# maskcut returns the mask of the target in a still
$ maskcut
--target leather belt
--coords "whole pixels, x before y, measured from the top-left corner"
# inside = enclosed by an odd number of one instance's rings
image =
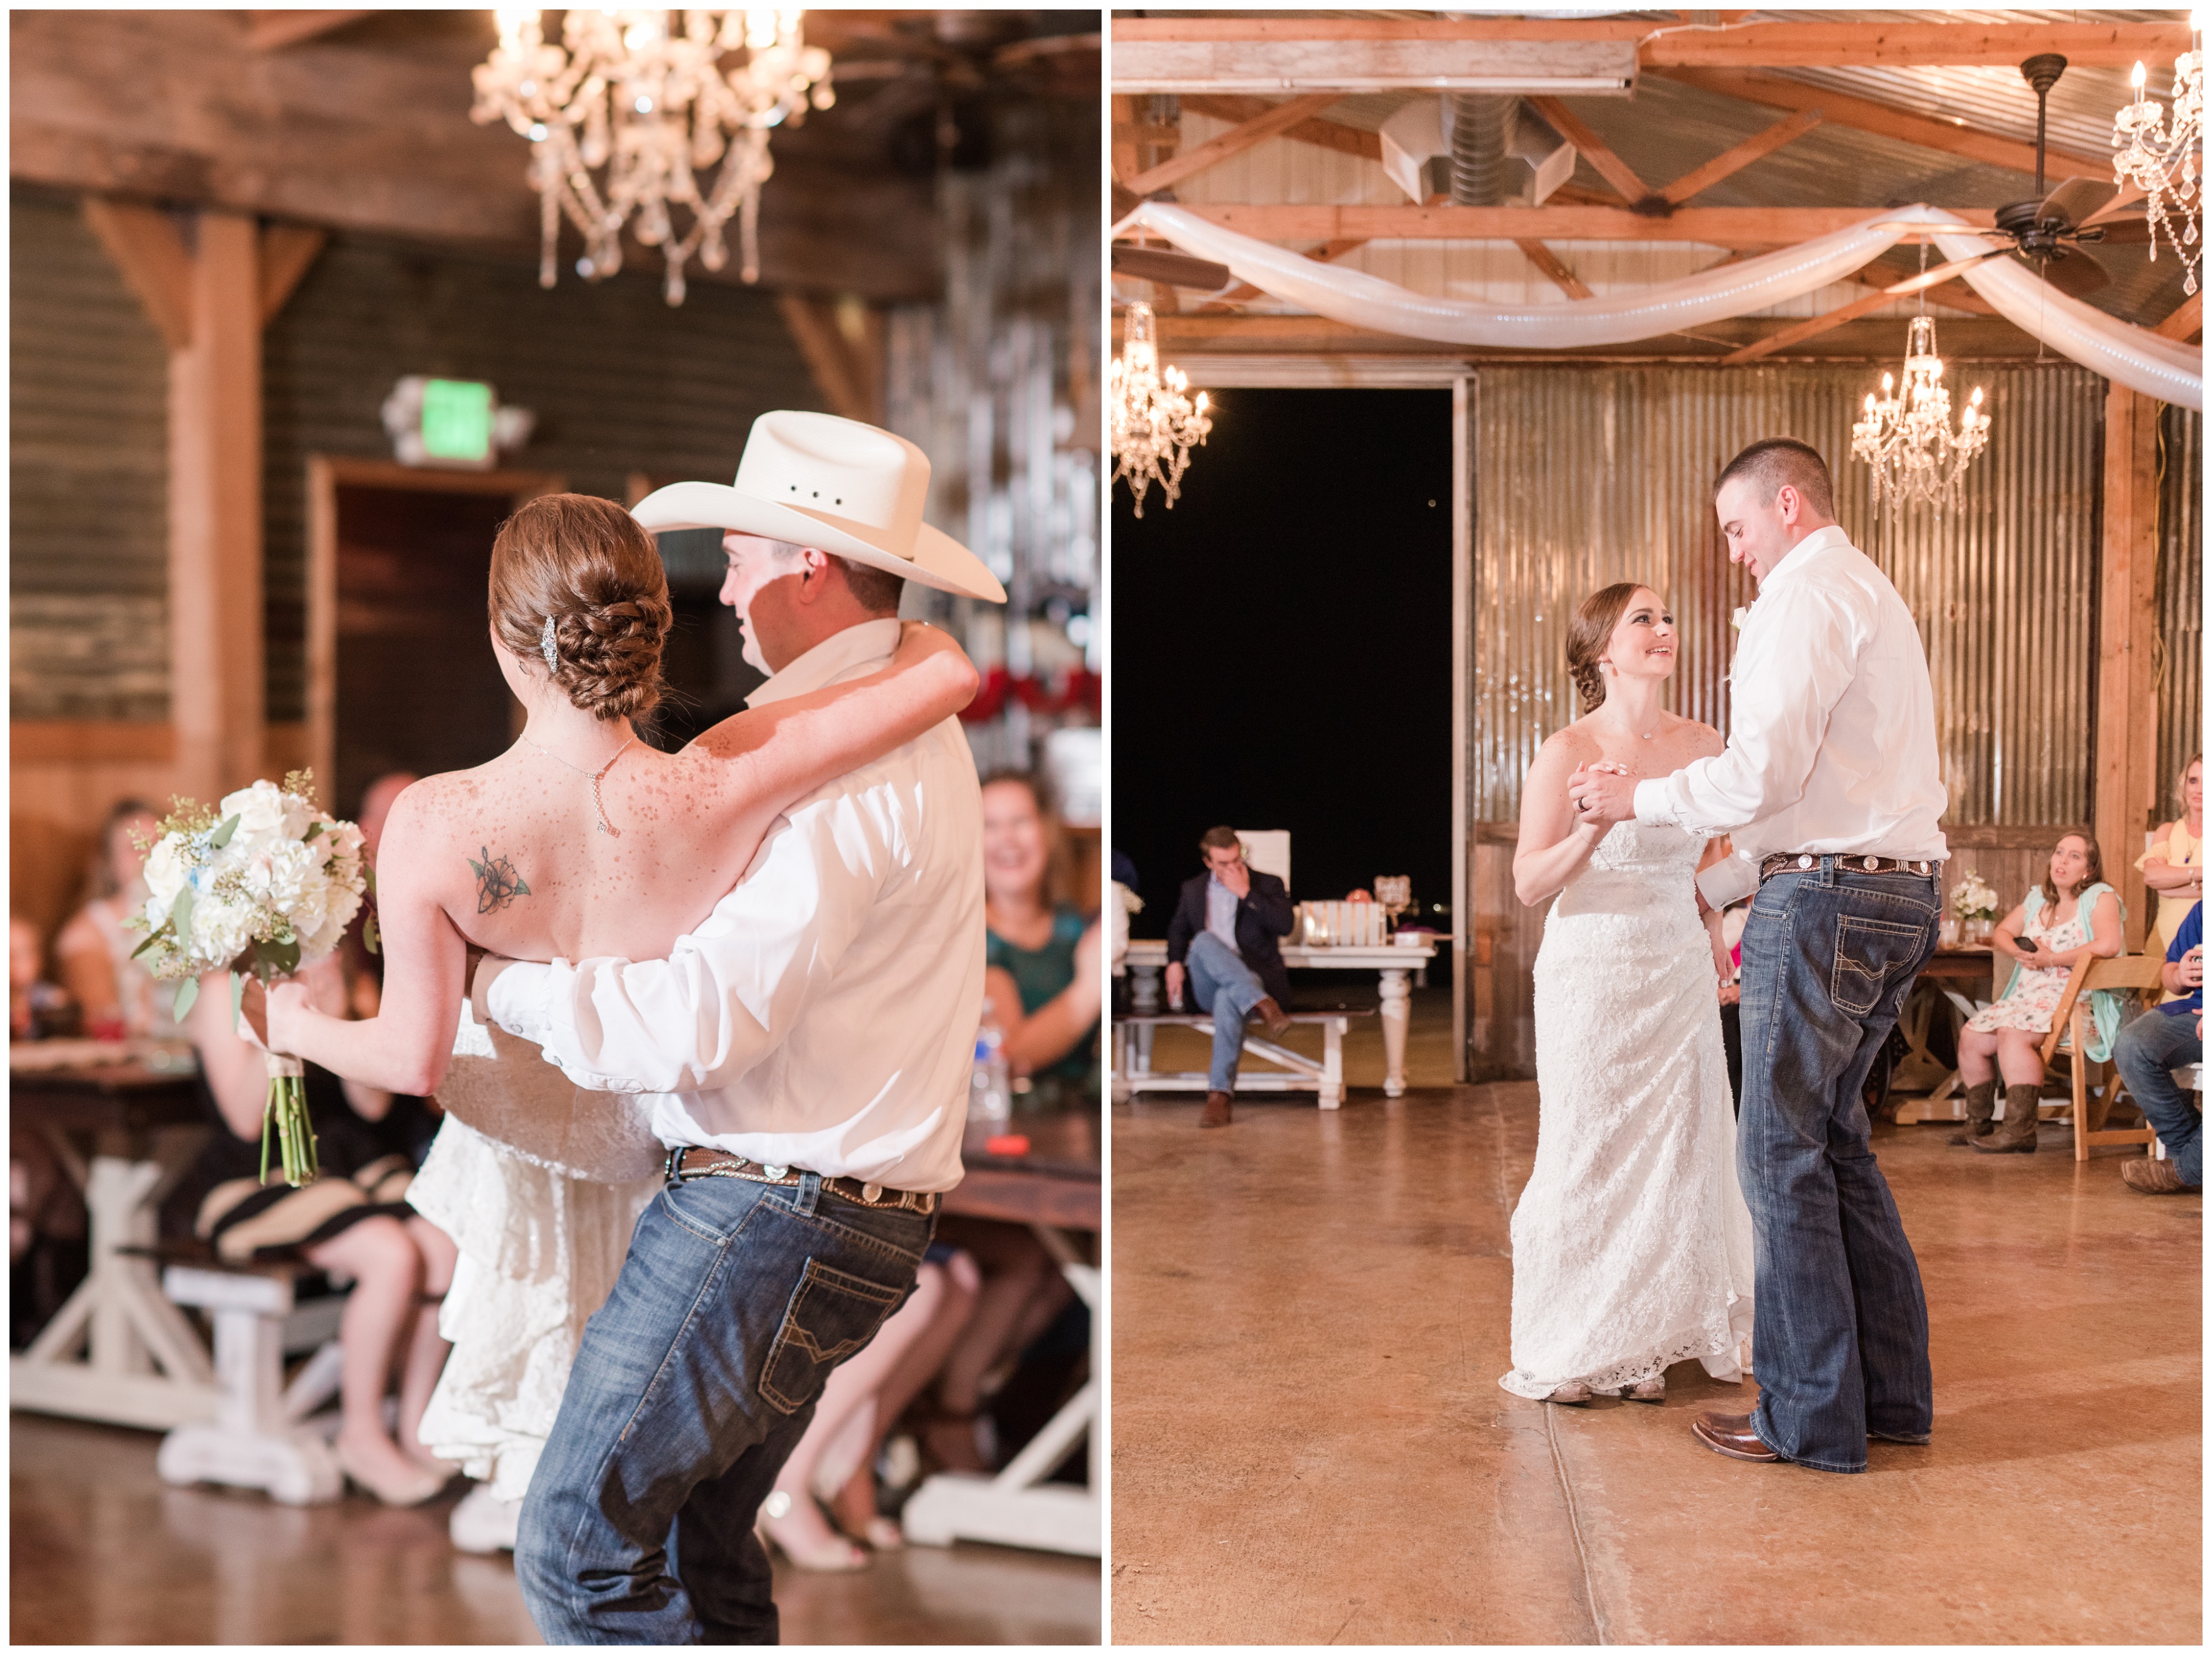
[[[665,1173],[665,1183],[674,1184],[701,1177],[734,1177],[766,1185],[796,1186],[805,1175],[805,1169],[768,1165],[713,1148],[675,1147],[670,1150]],[[902,1209],[928,1214],[937,1210],[939,1193],[898,1190],[842,1176],[820,1178],[820,1189],[841,1199],[868,1207]]]
[[[1760,865],[1761,882],[1784,872],[1808,871],[1832,861],[1837,872],[1856,873],[1911,873],[1923,877],[1935,875],[1942,864],[1931,860],[1906,860],[1884,857],[1814,853],[1783,853],[1767,856]]]

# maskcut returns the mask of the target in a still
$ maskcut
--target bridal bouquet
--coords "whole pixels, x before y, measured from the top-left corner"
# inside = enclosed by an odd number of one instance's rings
[[[368,880],[360,829],[323,812],[314,798],[312,771],[295,771],[280,786],[264,780],[228,795],[212,810],[189,800],[173,799],[171,814],[158,823],[143,873],[150,894],[142,912],[126,923],[149,934],[135,952],[156,978],[179,981],[173,1014],[180,1022],[198,994],[200,974],[220,968],[230,971],[234,1018],[249,972],[267,983],[332,952],[361,907]],[[261,1177],[267,1182],[272,1128],[286,1181],[295,1186],[314,1179],[318,1163],[305,1102],[302,1066],[298,1059],[271,1052],[267,1062],[270,1081],[264,1125]],[[366,940],[374,948],[373,915]]]

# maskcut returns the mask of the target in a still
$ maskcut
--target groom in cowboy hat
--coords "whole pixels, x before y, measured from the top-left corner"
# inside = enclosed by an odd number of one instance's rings
[[[778,822],[742,881],[666,960],[489,964],[477,977],[478,1005],[585,1086],[639,1093],[668,1153],[664,1190],[643,1213],[614,1291],[589,1323],[520,1518],[516,1568],[532,1618],[549,1642],[775,1642],[778,1628],[769,1561],[754,1524],[835,1366],[865,1346],[913,1286],[942,1193],[956,1185],[985,964],[980,794],[971,755],[956,721],[948,721],[895,753],[831,784]],[[741,618],[747,658],[772,676],[749,700],[757,706],[878,671],[896,648],[903,582],[1003,602],[1003,587],[967,550],[921,521],[930,465],[912,443],[857,421],[781,411],[756,421],[732,486],[690,481],[657,490],[633,510],[647,529],[723,528],[730,567],[720,596]]]

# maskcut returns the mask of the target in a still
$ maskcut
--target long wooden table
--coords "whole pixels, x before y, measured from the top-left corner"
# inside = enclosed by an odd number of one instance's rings
[[[1030,1139],[1029,1153],[994,1156],[971,1139],[963,1155],[966,1174],[941,1205],[946,1214],[1028,1225],[1091,1311],[1091,1372],[1085,1384],[996,1476],[946,1472],[928,1478],[903,1507],[902,1523],[909,1540],[945,1545],[957,1537],[1090,1556],[1103,1555],[1104,1479],[1098,1421],[1106,1358],[1100,1269],[1084,1261],[1066,1232],[1099,1233],[1103,1227],[1103,1172],[1098,1115],[1089,1109],[1073,1109],[1054,1114],[1014,1117],[1006,1130]],[[1083,1488],[1045,1482],[1077,1440],[1088,1434],[1088,1485]]]
[[[1435,944],[1425,943],[1419,946],[1284,946],[1280,951],[1285,965],[1292,970],[1371,970],[1378,974],[1381,1019],[1386,1053],[1385,1096],[1395,1098],[1405,1093],[1405,1056],[1409,1022],[1412,977],[1436,955]],[[1161,940],[1133,940],[1128,945],[1125,960],[1132,979],[1132,1010],[1141,1015],[1165,1012],[1163,979],[1167,960],[1167,943]],[[1150,1068],[1147,1046],[1143,1067]],[[1148,1043],[1150,1030],[1140,1031]]]
[[[161,1430],[216,1416],[219,1395],[207,1348],[185,1316],[163,1293],[154,1263],[123,1250],[154,1242],[159,1203],[198,1149],[205,1121],[190,1070],[157,1070],[118,1050],[112,1060],[60,1069],[18,1067],[44,1055],[29,1047],[10,1054],[10,1105],[13,1121],[40,1131],[85,1197],[89,1218],[90,1272],[26,1351],[10,1360],[9,1406]],[[88,1157],[76,1140],[86,1136],[92,1141]]]

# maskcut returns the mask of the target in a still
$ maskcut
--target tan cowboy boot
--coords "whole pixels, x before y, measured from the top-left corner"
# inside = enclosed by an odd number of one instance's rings
[[[1994,1096],[1997,1082],[1994,1080],[1970,1086],[1964,1094],[1967,1111],[1962,1129],[1951,1135],[1948,1141],[1954,1146],[1967,1145],[1988,1136],[1993,1130]]]
[[[1231,1093],[1222,1091],[1211,1091],[1206,1095],[1198,1125],[1203,1129],[1226,1127],[1231,1121]]]
[[[2042,1087],[2033,1085],[2017,1085],[2006,1086],[2004,1122],[1989,1137],[1972,1140],[1970,1146],[1979,1153],[2033,1153],[2037,1147],[2038,1103]]]

